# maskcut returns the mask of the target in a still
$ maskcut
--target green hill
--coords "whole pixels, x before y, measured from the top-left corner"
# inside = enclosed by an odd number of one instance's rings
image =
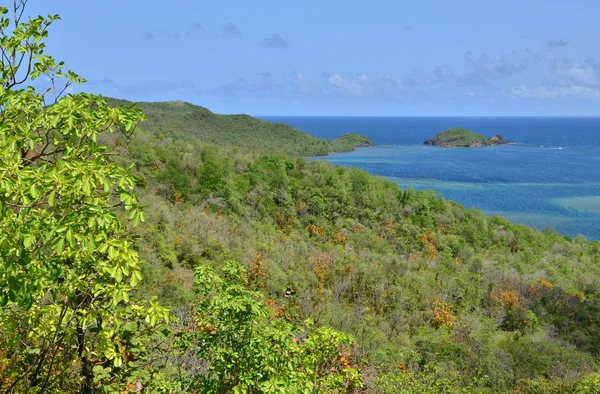
[[[290,154],[302,156],[317,156],[335,152],[351,151],[358,147],[374,145],[367,137],[352,133],[345,134],[334,140],[329,140],[316,137],[283,123],[274,123],[257,119],[248,115],[223,115],[215,114],[205,108],[181,101],[169,102],[144,102],[136,103],[144,112],[148,118],[147,122],[142,123],[141,128],[157,138],[171,138],[180,140],[195,141],[223,147],[236,147],[252,151]],[[128,104],[127,100],[109,99],[110,105]]]
[[[434,138],[425,141],[423,144],[444,147],[480,147],[484,146],[505,144],[509,142],[498,135],[494,136],[489,139],[482,135],[463,128],[453,128],[437,134]]]
[[[292,321],[301,323],[306,317],[352,334],[359,346],[354,350],[365,359],[364,374],[370,393],[460,392],[573,392],[590,372],[598,371],[600,319],[600,244],[580,238],[570,239],[547,229],[543,232],[446,201],[431,191],[414,191],[361,171],[275,154],[248,154],[248,146],[269,145],[273,130],[295,130],[282,125],[273,125],[245,116],[220,116],[187,104],[142,104],[150,119],[130,146],[139,173],[142,201],[147,205],[148,221],[139,230],[139,250],[146,262],[144,287],[136,295],[143,299],[156,295],[186,321],[194,299],[191,289],[193,268],[206,265],[222,268],[230,259],[242,262],[251,278],[249,286],[262,292],[270,304]],[[225,138],[206,141],[196,135],[218,136],[230,123],[245,131],[261,126],[268,130],[257,136],[244,135],[248,144],[235,145],[236,131]],[[191,126],[190,113],[199,117],[199,132]],[[169,131],[170,139],[156,138],[157,129]],[[185,375],[193,372],[181,365],[176,373]]]

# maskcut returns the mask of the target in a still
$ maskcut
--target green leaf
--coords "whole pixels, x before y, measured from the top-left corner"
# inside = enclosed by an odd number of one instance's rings
[[[55,205],[55,191],[53,191],[49,194],[48,199],[48,204],[51,208],[52,207]]]
[[[108,249],[108,255],[111,260],[116,258],[118,253],[116,249],[112,246],[109,246]]]
[[[114,277],[117,282],[121,282],[123,278],[123,273],[121,268],[117,267],[114,274]]]
[[[59,255],[63,253],[64,243],[64,239],[59,237],[54,245],[54,249]]]
[[[100,253],[105,253],[108,248],[108,244],[107,243],[103,243],[99,246],[98,251]]]
[[[30,248],[35,241],[35,237],[31,236],[26,236],[23,240],[23,244],[25,247],[26,248]]]
[[[138,279],[134,272],[131,276],[129,281],[131,286],[134,287],[139,283]]]
[[[33,198],[36,199],[40,196],[39,195],[37,188],[35,184],[32,184],[30,188],[30,193]]]
[[[68,228],[65,236],[71,247],[74,247],[74,237],[73,232],[71,228]]]
[[[93,238],[90,237],[88,240],[87,245],[87,250],[90,255],[95,251],[96,247],[96,245],[93,239]]]
[[[97,365],[92,368],[92,373],[93,371],[94,375],[98,375],[104,373],[104,369],[101,365]]]

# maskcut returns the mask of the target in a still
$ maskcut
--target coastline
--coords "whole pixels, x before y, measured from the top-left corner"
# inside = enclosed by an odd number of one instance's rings
[[[546,173],[545,179],[539,179],[534,171],[522,171],[522,166],[516,158],[535,163],[534,168],[545,168],[545,160],[563,160],[574,161],[563,153],[569,150],[545,149],[520,143],[512,143],[501,149],[488,150],[478,149],[468,152],[464,149],[431,149],[424,145],[378,144],[367,150],[358,149],[353,152],[333,153],[326,156],[312,157],[312,160],[326,161],[334,165],[363,169],[373,176],[382,177],[398,183],[404,188],[409,187],[419,190],[434,190],[446,199],[470,208],[474,208],[484,212],[507,213],[511,221],[540,229],[555,228],[562,236],[575,237],[579,234],[590,240],[600,240],[600,217],[594,208],[574,209],[572,203],[583,201],[589,205],[590,199],[582,200],[589,196],[600,196],[600,180],[586,180],[583,174],[578,178],[568,174],[556,179],[554,173]],[[572,204],[556,203],[566,201]]]

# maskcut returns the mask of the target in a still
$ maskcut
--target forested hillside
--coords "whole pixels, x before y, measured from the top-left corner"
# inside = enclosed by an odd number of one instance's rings
[[[0,393],[600,393],[600,242],[562,236],[551,230],[540,231],[446,201],[432,191],[415,191],[355,169],[334,166],[302,157],[349,149],[370,142],[356,134],[333,141],[317,139],[285,125],[275,125],[245,116],[221,116],[187,103],[130,103],[89,94],[63,94],[68,86],[85,81],[43,52],[47,29],[59,16],[21,19],[25,2],[15,2],[13,9],[0,7],[0,37],[5,48],[0,75],[0,344]],[[37,91],[27,83],[42,76],[53,82],[49,90]]]
[[[215,114],[205,108],[181,101],[153,103],[143,102],[136,104],[148,118],[141,126],[149,137],[159,139],[172,138],[180,141],[201,142],[205,144],[231,148],[235,147],[243,149],[248,152],[266,152],[305,156],[317,156],[335,152],[351,151],[358,147],[373,145],[368,138],[352,133],[347,133],[334,140],[329,140],[318,138],[282,123],[273,123],[257,119],[247,115],[223,115]],[[108,99],[109,103],[114,106],[132,104],[126,100]]]
[[[252,287],[264,293],[270,305],[292,321],[300,322],[311,316],[317,324],[328,325],[352,334],[356,340],[368,390],[379,392],[501,392],[518,389],[522,392],[568,392],[597,368],[600,347],[598,289],[600,274],[600,244],[580,238],[569,239],[550,230],[542,232],[496,217],[489,218],[429,192],[405,190],[395,184],[360,171],[321,163],[270,155],[248,158],[241,150],[217,149],[183,139],[154,140],[142,133],[133,141],[132,152],[144,186],[140,197],[148,206],[148,221],[140,229],[140,252],[147,262],[145,292],[159,295],[164,303],[183,315],[194,300],[185,289],[190,287],[192,268],[208,264],[219,269],[228,260],[240,261],[247,269]]]

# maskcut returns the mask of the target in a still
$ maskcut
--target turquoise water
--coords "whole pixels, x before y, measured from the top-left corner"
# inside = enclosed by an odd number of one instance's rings
[[[499,214],[515,221],[541,228],[552,227],[561,233],[572,236],[581,234],[591,239],[600,239],[600,118],[393,118],[325,117],[269,117],[268,120],[285,122],[312,134],[326,138],[333,138],[345,132],[355,132],[369,136],[378,146],[359,149],[353,152],[331,155],[322,159],[337,164],[362,168],[373,174],[388,177],[403,186],[418,189],[434,189],[446,198],[459,202],[468,207],[476,207],[488,214]],[[422,146],[423,141],[450,127],[466,127],[487,136],[498,134],[518,144],[474,149],[452,149]]]

